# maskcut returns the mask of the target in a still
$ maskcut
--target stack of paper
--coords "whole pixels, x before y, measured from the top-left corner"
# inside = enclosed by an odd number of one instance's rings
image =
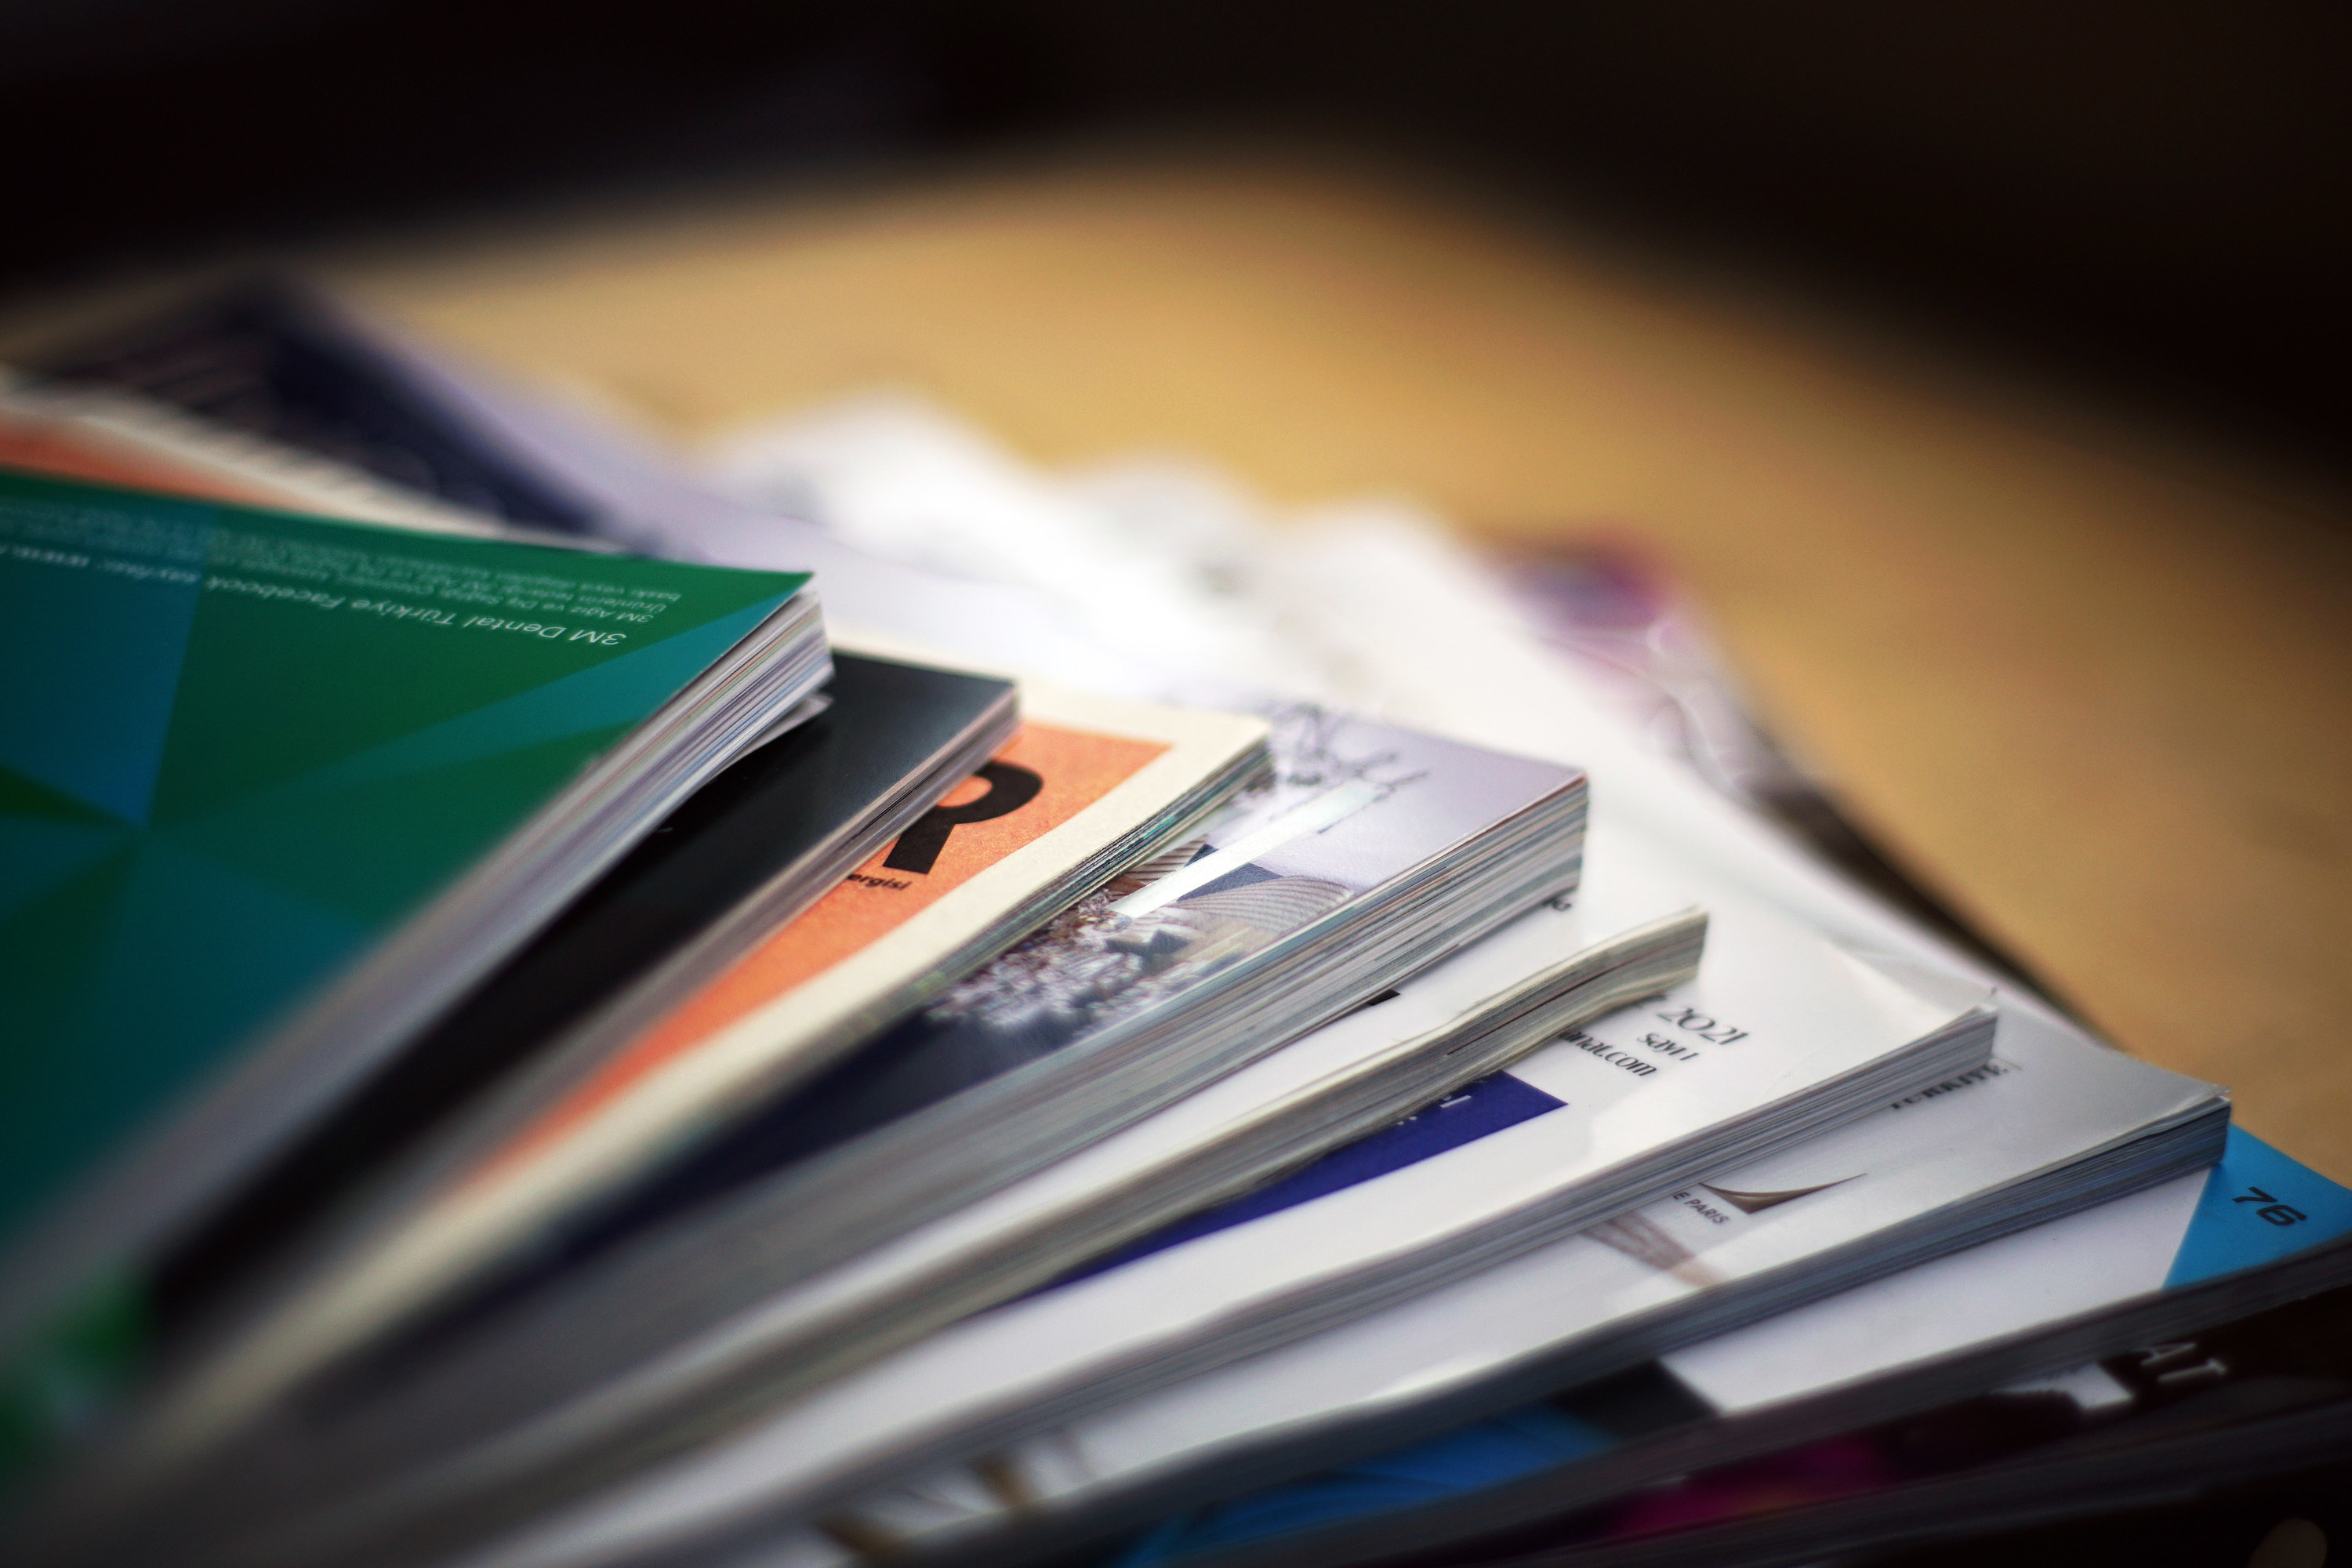
[[[436,1020],[698,788],[793,718],[828,673],[826,649],[805,575],[690,566],[284,515],[10,474],[0,478],[10,696],[5,710],[9,906],[23,932],[0,961],[15,1007],[5,1220],[13,1246],[0,1303],[0,1335],[21,1346],[58,1331],[152,1267],[169,1242]]]
[[[1768,819],[1831,820],[1706,668],[1700,641],[1603,572],[1604,605],[1548,568],[1501,577],[1395,508],[1336,511],[1276,532],[1218,477],[1161,465],[1043,477],[909,404],[858,404],[742,434],[695,481],[667,457],[285,285],[267,284],[127,329],[8,392],[0,450],[22,467],[146,489],[87,492],[121,518],[217,512],[155,491],[320,506],[395,526],[450,563],[409,583],[412,635],[443,595],[558,533],[580,579],[816,584],[849,649],[808,668],[713,751],[550,878],[477,847],[439,871],[506,911],[439,984],[350,992],[341,1055],[224,1027],[214,1046],[249,1079],[230,1157],[165,1137],[142,1154],[150,1185],[197,1173],[96,1295],[29,1244],[9,1266],[48,1293],[18,1325],[16,1501],[1,1530],[25,1562],[209,1565],[690,1563],[1356,1561],[1554,1552],[1566,1561],[1783,1560],[1925,1532],[2042,1454],[2099,1483],[2207,1452],[2224,1427],[2259,1447],[2337,1418],[2326,1399],[2182,1422],[2159,1376],[2122,1438],[2070,1447],[2104,1387],[2080,1366],[2352,1279],[2352,1198],[2228,1128],[2223,1094],[2114,1054],[1948,931],[1897,915]],[[2066,1399],[2078,1425],[1898,1477],[1880,1428],[1994,1401]],[[1862,1450],[1945,1512],[1783,1486],[1790,1513],[1717,1533],[1745,1479]],[[237,514],[301,536],[194,574],[315,616],[330,523]],[[257,683],[240,735],[323,723],[313,692],[373,702],[406,689],[384,672]],[[98,992],[61,969],[26,1059],[49,1060]],[[311,832],[373,832],[358,806],[312,790]],[[383,951],[455,939],[412,903]],[[2095,1285],[2032,1260],[2115,1253]],[[578,628],[536,609],[526,658]],[[43,781],[32,708],[6,733]]]

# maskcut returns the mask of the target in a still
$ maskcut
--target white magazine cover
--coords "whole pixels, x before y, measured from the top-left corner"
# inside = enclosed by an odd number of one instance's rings
[[[2210,1171],[2179,1177],[2137,1194],[1863,1285],[1821,1302],[1670,1353],[1664,1363],[1679,1380],[1721,1414],[1744,1414],[1928,1363],[1965,1349],[2183,1293],[2188,1288],[2301,1256],[2352,1233],[2352,1193],[2243,1131],[2232,1128],[2223,1157]]]
[[[1620,836],[1599,838],[1589,889],[1653,883],[1702,897],[1711,915],[1706,963],[1696,982],[1589,1025],[1517,1066],[1221,1212],[1199,1217],[1074,1281],[943,1332],[804,1402],[742,1438],[568,1512],[481,1561],[517,1565],[614,1561],[741,1513],[820,1506],[926,1455],[1004,1440],[1122,1393],[1129,1394],[1307,1332],[1599,1220],[1632,1196],[1611,1174],[1642,1170],[1653,1194],[1712,1166],[1794,1144],[1823,1125],[1774,1115],[1891,1062],[1908,1065],[1879,1098],[1926,1087],[1985,1061],[1993,1019],[1983,987],[1842,948]],[[1672,1171],[1653,1157],[1671,1149],[1684,1163]],[[1053,1170],[1027,1189],[1051,1191]]]
[[[2234,1128],[2218,1165],[1892,1275],[1666,1355],[1630,1374],[1457,1425],[1427,1422],[1391,1447],[1366,1442],[1301,1463],[1298,1449],[1316,1441],[1313,1413],[1261,1426],[1280,1451],[1223,1444],[1222,1473],[1200,1485],[1221,1445],[1197,1445],[1192,1496],[1144,1479],[1185,1441],[1168,1401],[1140,1421],[1141,1405],[992,1458],[871,1495],[824,1522],[692,1559],[738,1568],[832,1568],[887,1551],[892,1560],[1015,1563],[1125,1539],[1118,1568],[1199,1560],[1356,1559],[1438,1550],[1454,1540],[1530,1525],[1698,1470],[1785,1450],[1996,1390],[2062,1392],[2088,1413],[2129,1404],[2132,1396],[2095,1359],[2130,1352],[2159,1367],[2158,1382],[2212,1374],[2194,1340],[2202,1330],[2352,1281],[2352,1194]],[[1442,1399],[1443,1378],[1357,1399],[1362,1412]],[[1125,1460],[1124,1509],[1108,1499]],[[1217,1423],[1196,1407],[1192,1437]]]
[[[1842,1270],[1884,1271],[1960,1242],[1929,1228],[1939,1216],[2170,1129],[2192,1130],[2168,1154],[2174,1169],[2211,1160],[2226,1106],[2212,1088],[2086,1044],[2029,1016],[2004,1015],[1993,1060],[1781,1156],[1719,1173],[1643,1207],[1378,1316],[1122,1404],[992,1453],[985,1463],[870,1495],[826,1517],[864,1519],[901,1543],[947,1548],[990,1528],[1174,1490],[1181,1477],[1215,1467],[1231,1475],[1356,1429],[1381,1432],[1415,1409],[1453,1409],[1471,1395],[1490,1406],[1603,1373],[1709,1332],[1708,1298],[1728,1298],[1731,1287],[1833,1288]],[[1997,1260],[2045,1232],[2097,1237],[2066,1289],[2083,1300],[2150,1286],[2140,1207],[2169,1211],[2208,1181],[2201,1170],[2096,1209],[1853,1289],[1669,1355],[1666,1363],[1722,1409],[1755,1404],[1823,1382],[1831,1366],[1865,1376],[1940,1343],[2033,1315],[2048,1289],[2022,1289]],[[784,1563],[845,1560],[837,1537],[814,1529],[775,1542]],[[2035,1217],[2030,1205],[1993,1220],[2009,1229]],[[1861,1304],[1892,1296],[1906,1305],[1873,1312]],[[1561,1374],[1588,1351],[1582,1374]]]

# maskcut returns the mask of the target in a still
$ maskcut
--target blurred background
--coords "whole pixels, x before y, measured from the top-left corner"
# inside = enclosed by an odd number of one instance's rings
[[[1284,507],[1377,492],[1420,502],[1490,545],[1622,549],[1667,563],[1718,633],[1764,722],[1900,868],[2131,1050],[2236,1088],[2243,1122],[2344,1181],[2352,1178],[2352,615],[2351,10],[2277,0],[1575,5],[1309,0],[811,4],[792,0],[0,0],[1,360],[31,359],[110,313],[261,264],[292,268],[444,344],[620,411],[684,448],[758,419],[883,387],[917,391],[1048,465],[1152,447],[1205,459]]]
[[[1820,0],[1769,6],[1664,0],[1639,5],[1129,0],[1129,4],[665,0],[662,4],[515,0],[8,0],[0,6],[0,118],[16,150],[2,175],[13,216],[0,282],[18,288],[249,246],[605,192],[782,174],[835,176],[1066,148],[1249,141],[1334,149],[1808,288],[2126,397],[2333,464],[2350,457],[2351,267],[2352,95],[2343,90],[2352,12],[2322,4],[1990,0],[1921,7]]]

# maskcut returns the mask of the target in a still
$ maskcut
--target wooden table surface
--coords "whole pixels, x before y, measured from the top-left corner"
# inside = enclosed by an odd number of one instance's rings
[[[1602,245],[1562,238],[1365,178],[1301,164],[1076,165],[819,195],[760,190],[425,237],[310,259],[353,295],[495,363],[583,384],[685,437],[880,384],[921,389],[1048,462],[1154,448],[1204,454],[1287,501],[1402,491],[1491,537],[1606,531],[1646,538],[1676,564],[1713,617],[1770,722],[1909,867],[2131,1051],[2235,1089],[2242,1123],[2341,1180],[2352,1181],[2352,537],[2342,500],[2294,476],[1923,356]]]

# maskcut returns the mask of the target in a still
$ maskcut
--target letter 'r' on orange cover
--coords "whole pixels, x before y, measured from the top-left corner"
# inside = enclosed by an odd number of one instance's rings
[[[982,775],[965,780],[940,802],[948,823],[943,843],[921,823],[635,1040],[508,1145],[498,1163],[527,1154],[588,1118],[661,1066],[869,945],[973,877],[1072,819],[1169,749],[1162,743],[1024,722]],[[1000,815],[977,816],[999,794],[1020,803]]]

